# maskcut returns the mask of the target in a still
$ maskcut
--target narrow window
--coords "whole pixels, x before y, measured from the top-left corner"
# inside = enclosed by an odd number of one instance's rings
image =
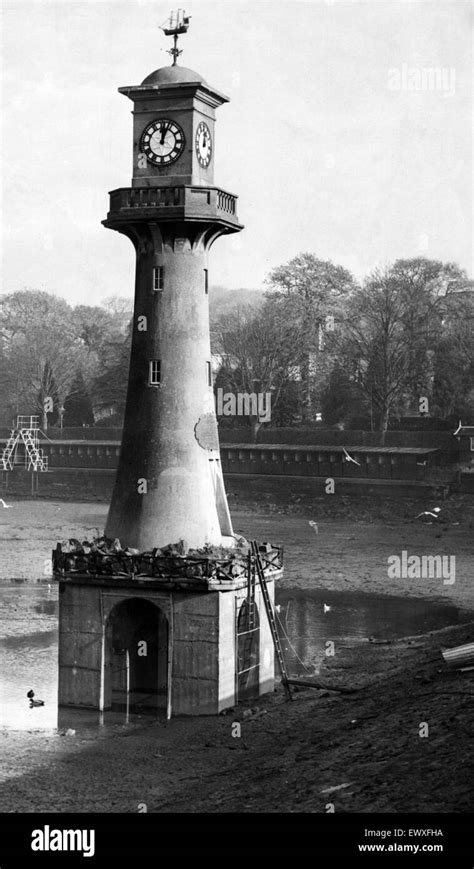
[[[474,437],[471,437],[470,440],[470,450],[473,451],[474,451]]]
[[[156,266],[153,270],[153,291],[162,291],[164,288],[164,266]]]
[[[204,269],[204,282],[205,294],[208,294],[208,269]]]
[[[161,367],[160,360],[152,360],[149,364],[149,385],[159,385],[161,381]]]
[[[208,386],[212,386],[211,366],[211,365],[210,361],[207,361],[206,364]]]

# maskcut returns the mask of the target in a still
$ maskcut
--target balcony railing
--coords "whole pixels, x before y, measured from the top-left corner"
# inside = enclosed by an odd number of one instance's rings
[[[218,210],[229,213],[235,216],[236,204],[236,197],[232,195],[221,190],[217,190],[217,206]]]
[[[219,216],[229,219],[232,223],[237,222],[236,210],[237,206],[237,197],[223,190],[212,187],[195,187],[188,185],[167,187],[121,188],[110,192],[110,215],[120,215],[121,212],[138,209],[164,209],[169,211],[178,209],[182,211],[185,218]]]
[[[166,187],[164,188],[135,188],[121,189],[114,191],[110,194],[110,205],[112,212],[122,208],[173,207],[178,207],[184,205],[184,187]]]

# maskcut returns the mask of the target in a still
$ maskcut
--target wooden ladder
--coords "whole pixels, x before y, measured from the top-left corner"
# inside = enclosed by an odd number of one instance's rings
[[[288,699],[292,700],[291,690],[282,649],[279,638],[272,606],[264,573],[263,567],[257,542],[252,540],[251,545],[251,553],[254,559],[255,564],[264,602],[274,646],[281,674],[281,680]]]

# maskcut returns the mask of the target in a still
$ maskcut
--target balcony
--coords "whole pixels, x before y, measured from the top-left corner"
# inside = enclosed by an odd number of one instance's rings
[[[190,185],[166,187],[120,188],[110,192],[110,210],[104,223],[106,226],[140,220],[174,221],[217,222],[237,231],[241,228],[237,216],[237,197],[216,187],[194,187]]]

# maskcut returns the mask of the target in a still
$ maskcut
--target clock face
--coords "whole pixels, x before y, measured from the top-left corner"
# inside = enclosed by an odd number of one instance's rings
[[[184,150],[185,142],[185,137],[182,129],[176,122],[168,119],[159,119],[149,124],[142,133],[141,142],[141,150],[146,156],[149,162],[159,166],[167,165],[177,160]]]
[[[197,157],[199,162],[202,167],[207,167],[210,163],[212,152],[212,141],[210,131],[206,123],[200,122],[196,130],[195,143]]]

